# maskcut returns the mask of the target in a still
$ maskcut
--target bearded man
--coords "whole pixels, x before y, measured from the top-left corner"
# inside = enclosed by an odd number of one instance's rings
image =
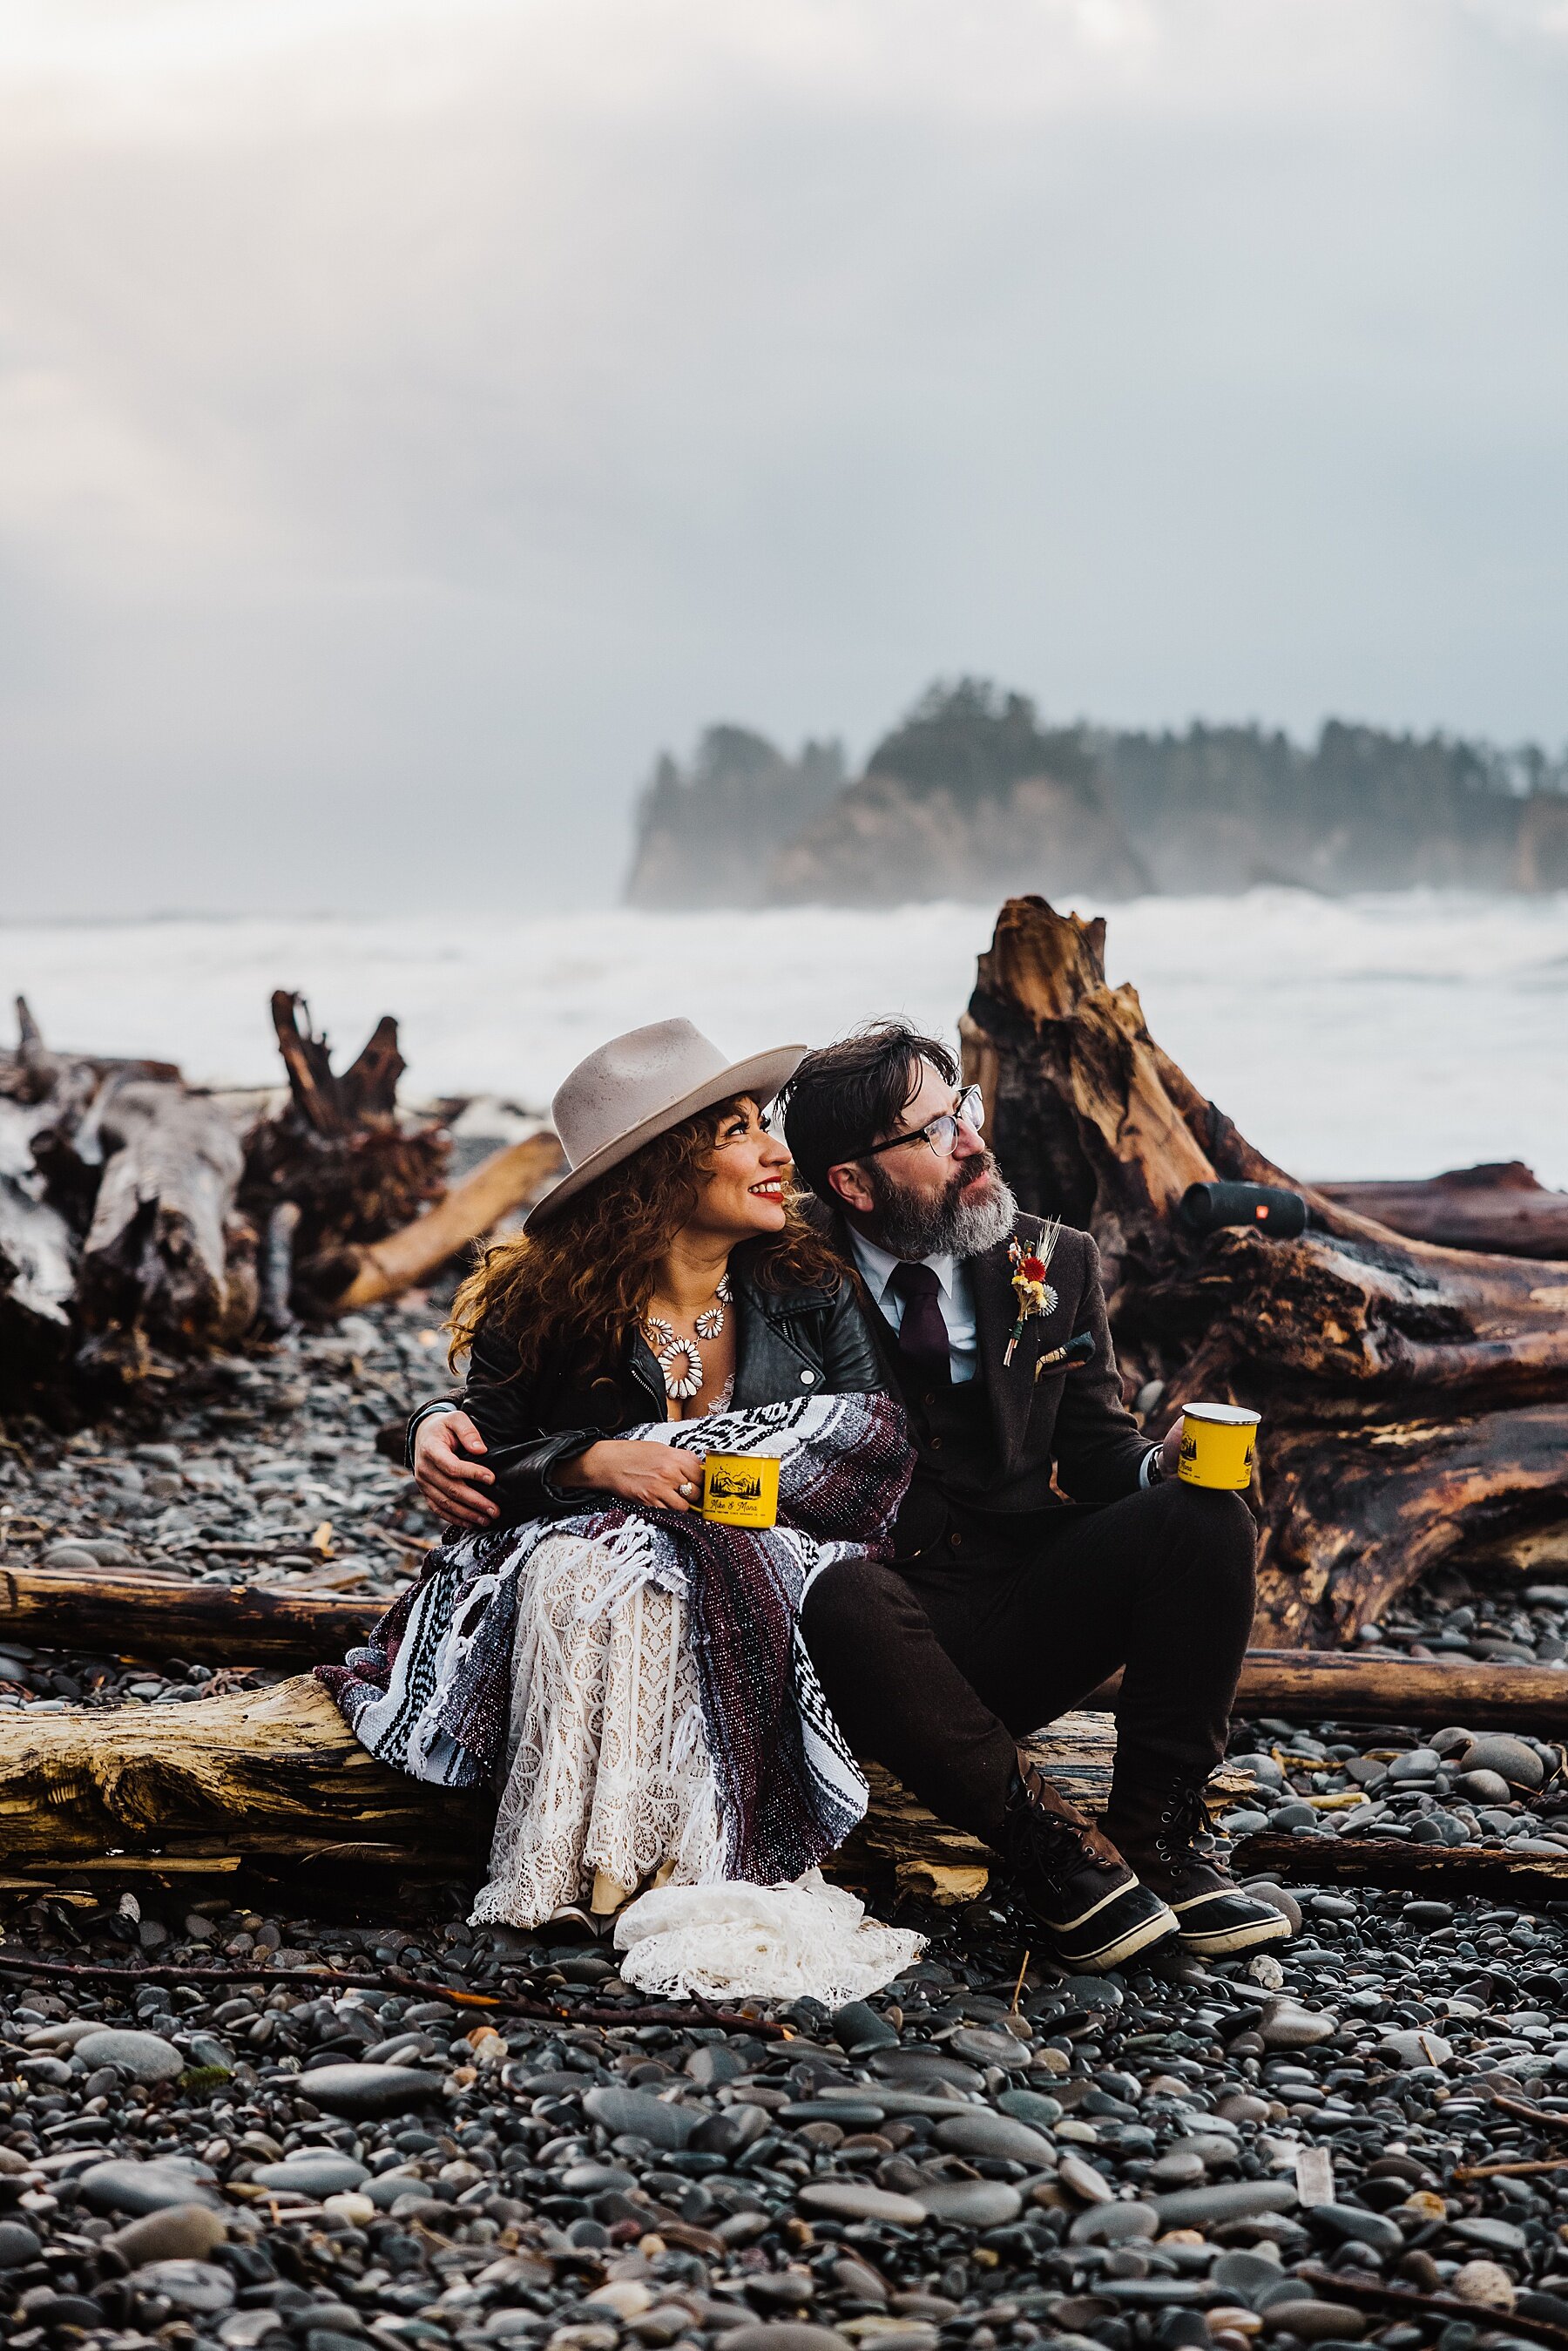
[[[816,1196],[869,1300],[888,1374],[909,1411],[918,1465],[895,1529],[894,1561],[830,1567],[808,1591],[801,1627],[828,1701],[857,1753],[880,1760],[929,1809],[1001,1851],[1061,1958],[1078,1968],[1111,1968],[1175,1934],[1197,1955],[1233,1953],[1288,1937],[1282,1912],[1236,1887],[1208,1831],[1203,1789],[1223,1750],[1254,1605],[1254,1528],[1241,1496],[1179,1481],[1179,1420],[1159,1445],[1147,1441],[1123,1404],[1093,1238],[1022,1213],[981,1137],[982,1105],[941,1043],[888,1020],[806,1057],[785,1094],[785,1134],[798,1176]],[[1019,1751],[1016,1741],[1070,1707],[1121,1667],[1113,1792],[1102,1830],[1093,1827]]]

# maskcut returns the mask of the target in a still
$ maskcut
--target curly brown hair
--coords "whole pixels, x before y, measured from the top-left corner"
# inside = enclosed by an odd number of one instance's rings
[[[531,1373],[551,1344],[581,1341],[606,1343],[612,1351],[644,1315],[653,1294],[655,1267],[693,1212],[722,1125],[750,1098],[739,1097],[691,1116],[649,1142],[536,1229],[490,1247],[456,1292],[449,1322],[451,1362],[471,1348],[482,1326],[500,1327],[517,1346],[519,1373]],[[846,1274],[842,1260],[786,1194],[786,1224],[779,1233],[748,1245],[748,1271],[762,1288],[777,1290],[797,1286],[836,1290]]]

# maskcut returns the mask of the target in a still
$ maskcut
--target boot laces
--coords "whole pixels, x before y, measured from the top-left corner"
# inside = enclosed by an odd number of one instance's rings
[[[1213,1857],[1220,1849],[1208,1827],[1208,1811],[1201,1787],[1181,1782],[1168,1792],[1162,1804],[1154,1848],[1160,1861],[1177,1869]]]
[[[1011,1846],[1010,1862],[1015,1871],[1029,1871],[1056,1891],[1064,1880],[1088,1857],[1081,1825],[1057,1814],[1035,1799],[1029,1776],[1021,1772],[1014,1781],[1014,1801],[1010,1808]]]

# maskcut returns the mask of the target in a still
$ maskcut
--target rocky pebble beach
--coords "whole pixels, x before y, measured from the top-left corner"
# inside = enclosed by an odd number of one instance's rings
[[[21,2351],[275,2345],[275,2351],[469,2351],[513,2342],[542,2350],[993,2351],[998,2345],[1386,2346],[1391,2351],[1568,2342],[1568,1908],[1293,1882],[1271,1894],[1301,1931],[1267,1955],[1204,1966],[1180,1956],[1104,1980],[1061,1976],[1001,1886],[964,1909],[899,1916],[931,1936],[924,1959],[876,2000],[831,2015],[805,2002],[726,2029],[689,2009],[650,2021],[602,1944],[468,1928],[462,1888],[348,1890],[329,1915],[303,1916],[287,1886],[70,1876],[0,1890],[0,2336]],[[442,1377],[434,1310],[417,1299],[260,1357],[196,1369],[150,1403],[69,1437],[16,1421],[0,1432],[0,1563],[245,1580],[391,1595],[413,1569],[431,1524],[376,1436]],[[1568,1848],[1558,1750],[1511,1734],[1241,1723],[1231,1744],[1253,1785],[1229,1822],[1303,1840],[1339,1837]],[[1378,1646],[1556,1661],[1564,1656],[1568,1589],[1475,1590],[1448,1572],[1376,1629]],[[275,1674],[0,1648],[0,1706],[180,1704]]]

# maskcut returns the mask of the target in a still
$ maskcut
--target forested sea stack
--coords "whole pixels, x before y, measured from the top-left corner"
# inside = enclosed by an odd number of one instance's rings
[[[761,737],[733,726],[709,729],[688,772],[664,758],[640,804],[628,899],[632,904],[894,904],[1038,889],[1117,900],[1147,892],[1237,893],[1260,885],[1295,885],[1330,893],[1428,886],[1537,892],[1568,887],[1568,764],[1529,745],[1512,751],[1438,734],[1422,738],[1330,719],[1311,749],[1254,724],[1149,733],[1044,723],[1029,698],[971,678],[932,687],[870,754],[860,777],[846,781],[838,746],[807,743],[794,762]]]

